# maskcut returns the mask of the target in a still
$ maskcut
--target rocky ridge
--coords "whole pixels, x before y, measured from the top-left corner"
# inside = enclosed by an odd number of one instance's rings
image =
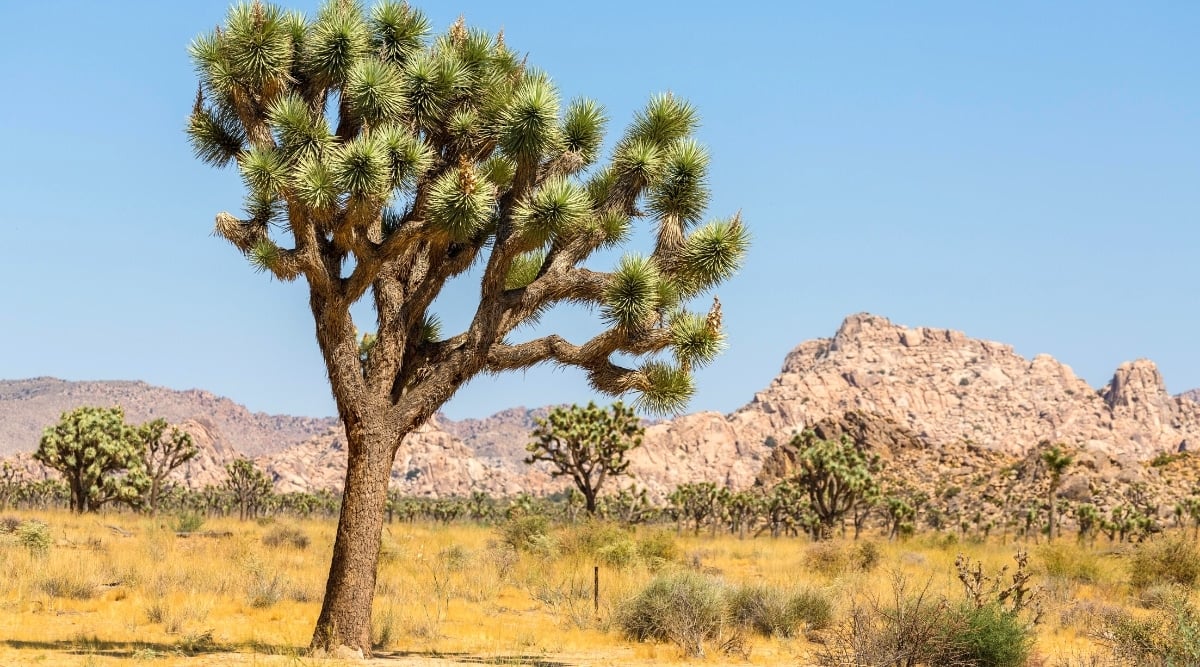
[[[1145,359],[1122,364],[1105,387],[1096,390],[1047,354],[1026,359],[1004,344],[974,339],[954,330],[896,325],[881,317],[861,313],[846,318],[833,337],[804,342],[787,355],[781,373],[746,405],[729,415],[703,411],[647,426],[643,447],[630,453],[632,481],[661,499],[678,483],[709,480],[737,489],[752,486],[774,451],[768,442],[785,443],[792,433],[850,413],[866,415],[889,426],[859,424],[863,437],[888,451],[897,448],[896,465],[914,469],[914,478],[975,479],[995,466],[1010,466],[1035,456],[1041,441],[1063,442],[1081,453],[1103,479],[1140,479],[1153,473],[1141,461],[1200,444],[1200,404],[1184,396],[1170,397],[1155,365]],[[562,479],[552,479],[544,468],[531,470],[521,462],[533,420],[546,409],[513,408],[484,419],[456,422],[439,417],[405,441],[393,470],[393,483],[406,492],[423,496],[465,495],[475,489],[503,496],[522,491],[542,493],[563,488]],[[258,463],[273,474],[280,490],[338,488],[345,472],[344,434],[326,420],[325,427],[274,451],[253,450],[225,430],[227,423],[242,424],[246,421],[194,417],[187,427],[206,452],[182,475],[191,486],[223,476],[222,466],[239,450],[258,455]],[[0,417],[11,391],[11,383],[0,383]]]
[[[83,405],[124,407],[127,422],[138,423],[161,417],[176,425],[197,419],[206,424],[209,435],[218,438],[219,449],[235,449],[248,455],[255,456],[277,451],[322,433],[339,424],[335,418],[296,417],[253,412],[229,399],[198,389],[179,391],[151,385],[138,381],[95,381],[73,382],[44,377],[28,379],[0,381],[0,456],[36,449],[43,429],[58,421],[62,413]]]

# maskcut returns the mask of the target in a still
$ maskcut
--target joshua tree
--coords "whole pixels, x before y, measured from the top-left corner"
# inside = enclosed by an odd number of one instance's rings
[[[795,477],[796,482],[806,493],[820,525],[815,535],[818,539],[829,538],[833,528],[848,512],[866,503],[874,504],[878,498],[878,485],[873,475],[879,470],[878,456],[870,456],[859,448],[845,436],[838,440],[821,440],[811,430],[795,435],[790,444],[797,452],[796,459],[799,469]]]
[[[0,464],[0,510],[4,510],[15,504],[16,499],[23,480],[15,467],[10,462],[6,461]]]
[[[226,465],[227,478],[223,486],[233,497],[239,509],[239,518],[243,520],[256,517],[266,504],[273,491],[271,480],[250,460],[244,457],[240,457]]]
[[[694,533],[698,534],[701,527],[705,521],[716,514],[718,507],[718,490],[715,484],[711,482],[699,482],[679,484],[668,497],[672,513],[680,523],[690,520],[693,524]]]
[[[149,478],[149,483],[143,503],[147,510],[152,514],[156,513],[159,507],[160,499],[165,489],[167,476],[174,470],[196,456],[198,451],[190,436],[172,425],[168,433],[168,423],[163,419],[156,419],[139,426],[137,430],[138,438],[141,443],[143,458],[143,466]]]
[[[1040,458],[1045,465],[1049,481],[1047,502],[1048,522],[1048,540],[1052,541],[1056,535],[1056,527],[1057,511],[1056,496],[1061,483],[1062,476],[1065,471],[1074,461],[1073,457],[1064,451],[1063,446],[1059,444],[1055,444],[1041,453]]]
[[[580,98],[562,107],[551,79],[496,37],[458,23],[432,41],[426,16],[402,3],[384,0],[367,13],[358,2],[331,0],[312,19],[260,2],[234,5],[223,26],[194,40],[190,48],[200,85],[187,129],[197,157],[215,167],[237,166],[247,190],[245,215],[217,214],[215,231],[250,259],[252,266],[282,281],[305,280],[317,339],[347,439],[348,465],[327,587],[311,645],[314,650],[346,647],[370,655],[370,616],[390,468],[403,440],[474,376],[550,364],[581,368],[595,390],[610,395],[635,394],[641,407],[655,413],[678,411],[693,392],[692,369],[711,360],[722,345],[719,307],[693,314],[686,305],[735,273],[749,241],[739,217],[698,226],[708,202],[707,153],[692,137],[698,118],[693,106],[669,94],[654,97],[600,162],[606,117],[598,103]],[[593,306],[606,327],[589,341],[571,342],[554,333],[522,341],[513,332],[564,302]],[[431,307],[448,281],[474,268],[480,297],[464,331],[443,336]],[[582,265],[598,249],[622,246],[638,219],[648,222],[655,240],[649,254],[626,254],[611,273]],[[374,309],[376,332],[362,339],[350,313],[355,303]]]
[[[73,512],[95,511],[108,502],[117,501],[135,505],[150,484],[142,456],[143,447],[136,430],[125,423],[123,410],[119,407],[103,408],[85,406],[63,414],[59,423],[45,430],[34,458],[45,465],[59,471],[68,485]]]
[[[595,516],[597,496],[607,478],[623,475],[629,464],[625,453],[641,444],[643,429],[639,419],[632,409],[617,401],[609,410],[599,408],[593,402],[582,408],[574,405],[568,408],[556,407],[544,418],[536,418],[536,427],[531,435],[536,439],[525,447],[530,454],[524,461],[529,464],[544,460],[552,465],[551,476],[570,476],[576,488],[583,496],[585,508],[589,516]]]

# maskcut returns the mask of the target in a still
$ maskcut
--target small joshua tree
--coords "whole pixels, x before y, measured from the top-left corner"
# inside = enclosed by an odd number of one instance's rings
[[[224,489],[232,495],[238,506],[240,519],[254,518],[263,508],[273,492],[273,486],[270,479],[249,459],[241,457],[226,465],[227,477],[223,485]]]
[[[629,464],[625,453],[641,444],[643,429],[639,419],[632,409],[617,401],[608,411],[590,403],[585,407],[554,408],[545,418],[538,418],[532,436],[535,440],[527,445],[526,450],[531,454],[524,460],[528,465],[541,461],[550,463],[552,477],[569,476],[583,497],[587,514],[595,516],[597,495],[607,479],[624,474]]]
[[[1047,498],[1048,526],[1048,540],[1053,540],[1056,535],[1057,511],[1056,498],[1065,470],[1075,461],[1072,456],[1065,452],[1061,444],[1055,444],[1042,452],[1040,457],[1045,466],[1049,481]]]
[[[191,439],[190,435],[173,426],[168,427],[168,423],[163,419],[155,419],[139,426],[137,430],[137,437],[141,443],[143,456],[143,466],[147,473],[149,480],[143,503],[146,509],[152,514],[157,512],[162,496],[167,489],[167,477],[171,472],[196,456],[199,450]]]
[[[807,494],[813,511],[819,523],[816,533],[818,539],[830,537],[834,526],[851,511],[864,504],[877,502],[879,488],[873,474],[879,470],[879,457],[869,455],[844,436],[838,440],[822,440],[811,431],[804,431],[794,437],[790,444],[797,450],[796,460],[799,468],[794,480]]]
[[[142,456],[142,444],[135,429],[125,423],[123,410],[119,407],[105,408],[84,406],[63,414],[57,424],[45,430],[34,459],[60,472],[69,487],[72,510],[79,513],[96,511],[106,503],[117,501],[136,505],[150,484]]]

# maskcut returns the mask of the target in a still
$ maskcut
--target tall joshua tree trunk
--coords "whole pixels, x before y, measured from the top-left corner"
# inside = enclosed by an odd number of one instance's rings
[[[377,562],[387,501],[388,483],[394,449],[391,442],[394,438],[383,432],[347,427],[348,451],[358,453],[348,457],[343,503],[337,528],[330,571],[323,602],[312,642],[314,649],[335,646],[371,647],[371,606],[377,577]]]

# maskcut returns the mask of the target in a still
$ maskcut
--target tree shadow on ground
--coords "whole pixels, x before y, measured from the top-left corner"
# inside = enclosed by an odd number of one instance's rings
[[[302,655],[303,647],[266,644],[221,644],[202,637],[195,641],[183,641],[176,643],[162,643],[138,641],[119,641],[103,640],[93,637],[49,641],[3,640],[0,644],[16,650],[35,650],[59,652],[78,655],[93,655],[116,658],[148,658],[162,656],[191,656],[208,654],[244,652],[277,655]]]
[[[439,659],[465,664],[480,665],[490,665],[520,667],[572,667],[573,663],[564,662],[560,660],[551,659],[541,655],[522,655],[518,654],[490,656],[483,656],[466,652],[408,651],[400,651],[391,653],[376,652],[372,658],[380,660],[414,658]]]

